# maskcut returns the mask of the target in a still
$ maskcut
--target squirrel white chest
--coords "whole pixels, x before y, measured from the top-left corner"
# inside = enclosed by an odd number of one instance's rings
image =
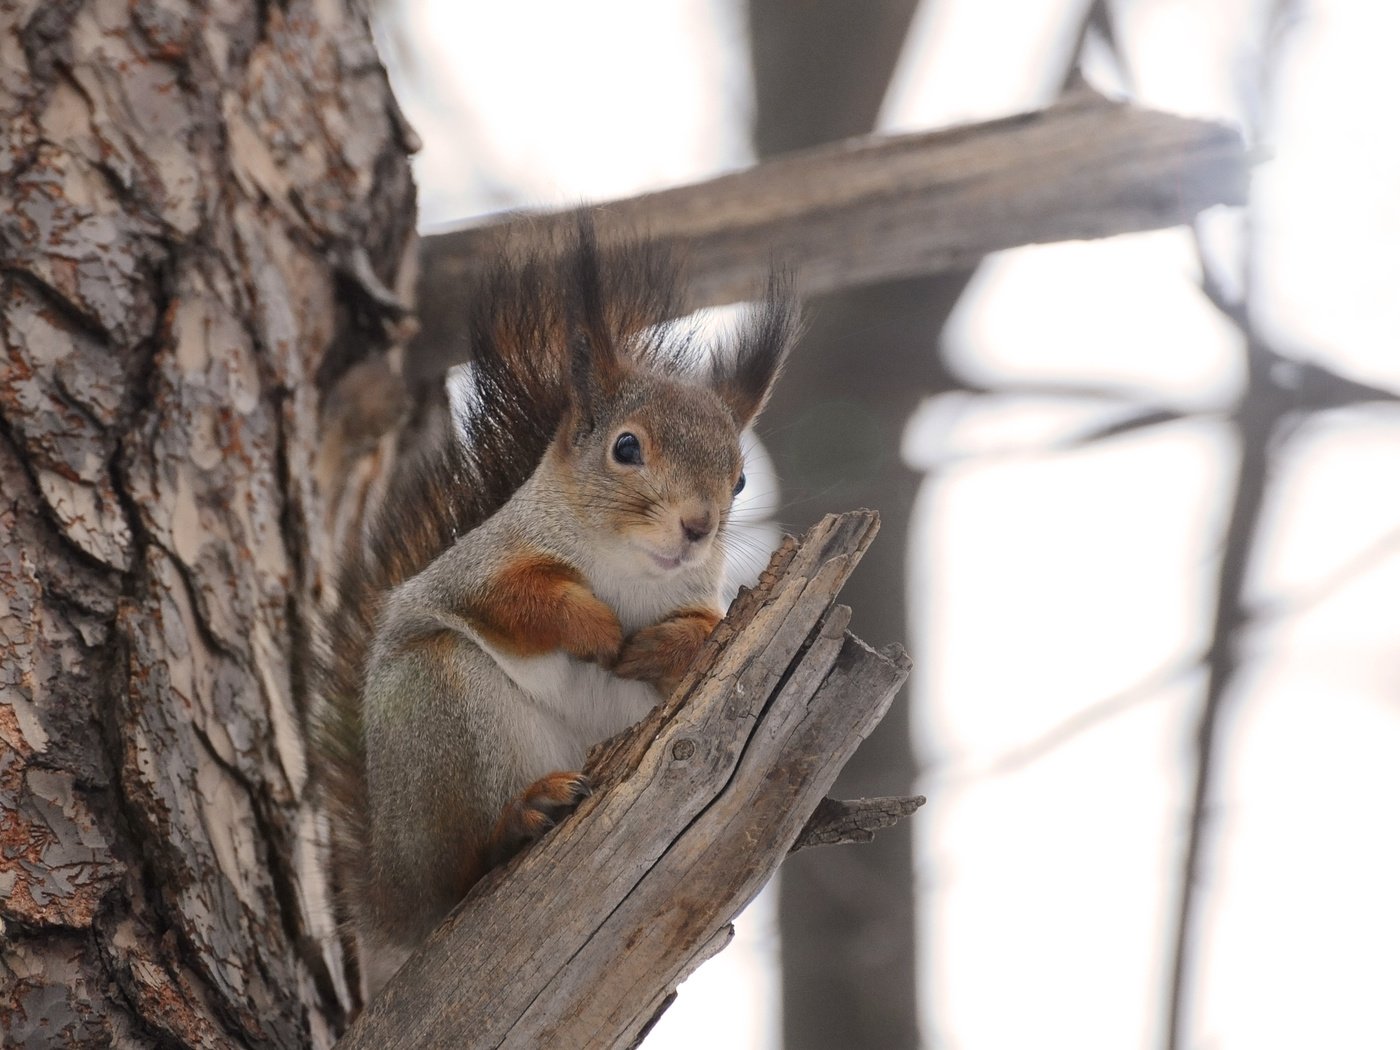
[[[573,764],[580,764],[586,750],[640,720],[661,699],[657,690],[646,683],[619,678],[597,665],[576,659],[562,652],[529,657],[508,656],[492,652],[497,663],[527,698],[540,722],[540,730],[556,738],[557,746],[577,749]]]
[[[553,750],[578,748],[574,764],[580,763],[588,748],[640,720],[662,698],[659,692],[647,683],[619,678],[606,669],[560,651],[534,656],[522,656],[497,650],[478,637],[477,642],[526,697],[539,721],[539,731],[553,739]],[[719,607],[717,588],[703,576],[680,574],[662,577],[644,577],[607,571],[607,567],[594,564],[585,572],[593,592],[616,612],[625,636],[653,624],[686,606],[703,605]]]

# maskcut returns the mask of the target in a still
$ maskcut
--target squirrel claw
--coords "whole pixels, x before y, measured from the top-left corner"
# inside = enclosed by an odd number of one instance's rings
[[[493,867],[507,860],[533,842],[541,838],[577,807],[579,803],[592,794],[592,784],[587,776],[579,772],[556,772],[541,778],[530,785],[505,806],[490,837],[487,849],[488,866]]]

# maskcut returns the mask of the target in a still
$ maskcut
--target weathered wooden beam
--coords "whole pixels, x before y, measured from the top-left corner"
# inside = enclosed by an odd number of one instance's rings
[[[899,647],[876,653],[844,630],[850,611],[831,602],[873,537],[879,519],[870,511],[825,518],[801,542],[786,540],[755,589],[741,594],[681,687],[639,726],[599,749],[590,762],[596,793],[539,844],[479,886],[377,996],[340,1044],[346,1050],[379,1050],[440,1045],[623,1047],[639,1039],[688,973],[729,941],[731,921],[776,870],[855,747],[877,724],[909,669]]]
[[[600,205],[595,212],[601,241],[638,234],[672,245],[689,261],[689,306],[695,308],[752,298],[774,260],[794,267],[802,293],[812,294],[907,276],[968,268],[988,253],[1025,244],[1089,238],[1184,224],[1205,207],[1244,203],[1249,163],[1242,139],[1232,127],[1112,102],[1083,88],[1042,111],[970,126],[892,137],[860,139],[786,156],[709,181]],[[456,333],[462,290],[501,240],[549,246],[572,212],[515,215],[423,238],[419,303],[425,341]]]

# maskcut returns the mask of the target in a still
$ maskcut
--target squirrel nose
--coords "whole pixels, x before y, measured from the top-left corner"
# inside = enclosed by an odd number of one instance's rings
[[[698,542],[706,537],[713,529],[713,515],[708,509],[701,513],[681,517],[681,529],[687,540],[692,543]]]

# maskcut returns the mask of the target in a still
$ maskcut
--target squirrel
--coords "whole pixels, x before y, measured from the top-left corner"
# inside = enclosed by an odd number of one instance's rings
[[[763,300],[725,345],[704,353],[699,334],[680,321],[679,270],[666,252],[640,241],[602,251],[584,220],[565,252],[502,257],[469,298],[465,403],[439,445],[393,479],[361,550],[347,557],[319,660],[319,713],[312,743],[331,821],[333,871],[367,996],[372,995],[483,874],[544,834],[591,791],[582,769],[588,749],[642,718],[679,680],[718,620],[730,506],[745,482],[739,437],[762,409],[797,331],[797,308],[776,270]]]

